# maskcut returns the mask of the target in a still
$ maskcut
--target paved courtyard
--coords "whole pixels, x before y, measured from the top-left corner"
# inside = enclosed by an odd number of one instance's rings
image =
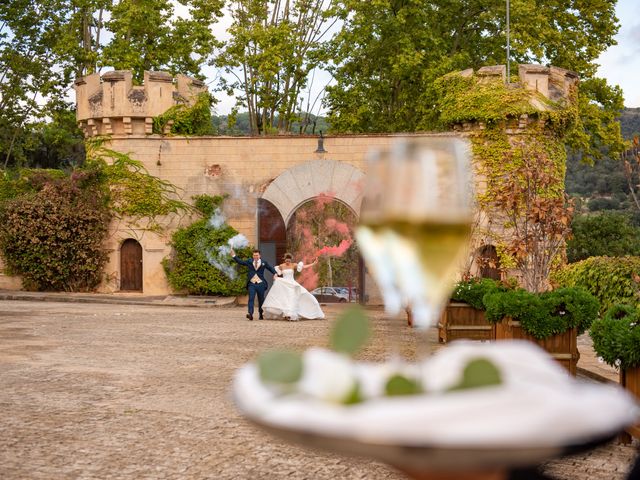
[[[10,301],[0,301],[0,479],[336,479],[399,479],[404,478],[388,467],[374,462],[314,452],[279,442],[254,428],[237,414],[230,397],[230,384],[235,370],[262,350],[276,346],[302,349],[312,345],[325,345],[330,322],[341,307],[326,307],[329,321],[284,322],[280,321],[246,321],[243,308],[201,308]],[[548,464],[547,471],[559,479],[623,479],[635,452],[635,447],[612,444],[585,455]],[[418,345],[414,331],[382,320],[379,310],[371,312],[377,317],[374,342],[362,355],[370,359],[382,359],[389,345],[396,342],[410,356]]]

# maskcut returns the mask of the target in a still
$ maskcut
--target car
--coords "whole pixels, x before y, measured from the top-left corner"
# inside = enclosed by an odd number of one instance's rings
[[[337,288],[333,287],[319,287],[315,289],[310,293],[320,302],[323,303],[345,303],[349,301],[349,297],[348,294],[340,292]]]
[[[346,296],[347,300],[351,302],[357,302],[358,300],[357,289],[356,287],[332,287],[335,289],[340,293]]]

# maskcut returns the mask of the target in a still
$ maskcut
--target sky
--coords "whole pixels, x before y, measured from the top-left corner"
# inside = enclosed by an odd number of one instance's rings
[[[609,84],[618,85],[623,89],[625,100],[625,106],[635,108],[640,107],[640,0],[619,0],[616,9],[616,13],[620,23],[620,28],[616,38],[618,44],[611,47],[599,57],[597,62],[600,66],[596,75],[607,79]]]

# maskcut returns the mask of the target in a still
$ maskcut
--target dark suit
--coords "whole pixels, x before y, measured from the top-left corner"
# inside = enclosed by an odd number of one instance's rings
[[[248,303],[248,311],[249,315],[253,316],[254,308],[254,299],[257,294],[259,313],[261,317],[263,313],[262,308],[268,286],[267,282],[264,275],[266,269],[276,276],[276,270],[262,259],[258,269],[255,269],[253,259],[243,260],[234,255],[233,259],[236,263],[248,267],[247,276],[247,286],[249,298]],[[252,280],[256,275],[260,281],[259,283],[253,283]]]

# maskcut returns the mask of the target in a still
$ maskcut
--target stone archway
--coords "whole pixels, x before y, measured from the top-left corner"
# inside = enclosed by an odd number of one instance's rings
[[[286,226],[294,211],[302,204],[322,194],[327,194],[349,206],[358,216],[362,199],[361,185],[365,174],[360,170],[348,163],[332,160],[313,160],[293,167],[283,172],[269,184],[261,198],[270,201],[280,213]]]
[[[313,160],[293,167],[283,172],[269,184],[258,202],[258,236],[260,245],[264,243],[267,251],[275,250],[280,251],[286,243],[286,232],[294,213],[303,205],[322,195],[327,195],[347,206],[358,218],[362,199],[362,185],[364,178],[364,173],[349,163],[332,160]],[[275,241],[273,250],[263,231],[266,218],[270,218],[269,225],[278,225],[277,231],[285,234],[285,242],[278,237]],[[360,259],[358,263],[358,274],[355,283],[359,292],[363,292],[365,288],[365,280],[364,265]]]

